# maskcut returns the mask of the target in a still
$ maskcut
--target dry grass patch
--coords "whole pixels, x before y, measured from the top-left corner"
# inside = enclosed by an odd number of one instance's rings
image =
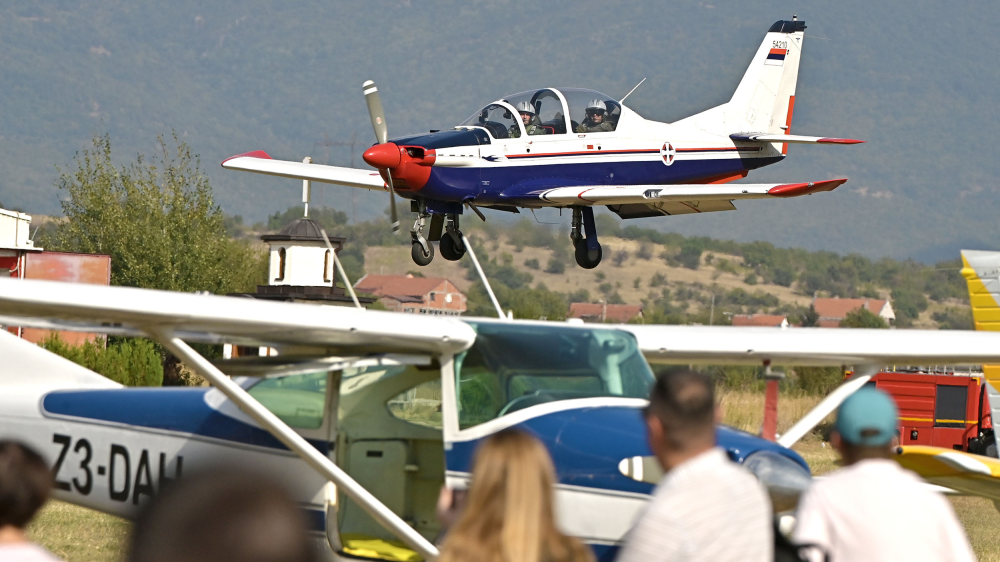
[[[719,398],[723,413],[723,420],[725,424],[750,433],[759,434],[763,423],[764,401],[764,392],[719,389]],[[816,405],[822,397],[803,395],[790,395],[783,394],[779,397],[778,410],[778,434],[786,431]],[[832,422],[832,417],[824,421]],[[810,435],[806,439],[816,439]]]
[[[50,501],[42,510],[30,525],[28,531],[29,537],[49,550],[59,557],[70,562],[117,562],[122,559],[130,523],[120,518],[59,501]]]

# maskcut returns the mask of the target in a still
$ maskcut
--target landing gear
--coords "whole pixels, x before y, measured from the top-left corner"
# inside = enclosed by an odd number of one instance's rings
[[[423,235],[423,231],[426,223],[426,219],[430,216],[426,209],[426,205],[421,201],[417,203],[417,217],[410,233],[412,242],[411,252],[411,256],[415,264],[419,266],[426,266],[432,262],[434,255],[434,251],[433,247]]]
[[[411,250],[411,256],[415,264],[422,266],[430,264],[434,257],[434,248],[431,241],[439,241],[440,254],[445,260],[456,261],[462,258],[467,252],[459,226],[459,219],[457,214],[432,214],[427,211],[425,202],[414,202],[415,209],[418,214],[411,232],[412,245]],[[427,238],[423,235],[429,216],[431,219]]]
[[[573,242],[575,253],[575,258],[579,266],[585,269],[594,269],[602,260],[602,248],[597,239],[596,229],[592,207],[585,207],[573,207],[573,214],[571,232],[571,238]]]
[[[439,243],[440,253],[443,258],[450,261],[459,261],[467,252],[459,227],[459,219],[457,214],[447,215],[445,227],[445,231],[442,235]]]

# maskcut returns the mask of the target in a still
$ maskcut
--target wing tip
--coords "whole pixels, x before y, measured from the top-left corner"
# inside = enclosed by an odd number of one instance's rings
[[[257,150],[235,155],[227,158],[221,162],[222,166],[225,166],[226,163],[234,159],[243,157],[265,159],[272,159],[265,151],[261,150]]]
[[[818,140],[817,141],[818,144],[844,144],[849,145],[865,143],[865,140],[852,139],[840,138],[831,138],[825,137]]]
[[[841,178],[837,179],[815,182],[787,184],[782,184],[774,187],[768,190],[768,194],[777,197],[795,197],[805,195],[810,195],[814,193],[833,190],[847,182],[848,178]]]

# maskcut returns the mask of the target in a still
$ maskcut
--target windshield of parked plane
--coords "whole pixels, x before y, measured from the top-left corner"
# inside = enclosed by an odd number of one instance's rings
[[[469,323],[478,332],[474,345],[455,359],[456,385],[459,401],[459,425],[463,430],[521,409],[549,402],[578,398],[601,397],[647,398],[654,379],[651,369],[640,352],[633,335],[619,330],[546,325],[515,325],[496,323]]]

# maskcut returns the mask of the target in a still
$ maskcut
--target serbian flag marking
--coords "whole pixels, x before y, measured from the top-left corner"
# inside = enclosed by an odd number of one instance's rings
[[[764,64],[769,65],[782,66],[787,53],[787,49],[781,49],[771,48]]]

